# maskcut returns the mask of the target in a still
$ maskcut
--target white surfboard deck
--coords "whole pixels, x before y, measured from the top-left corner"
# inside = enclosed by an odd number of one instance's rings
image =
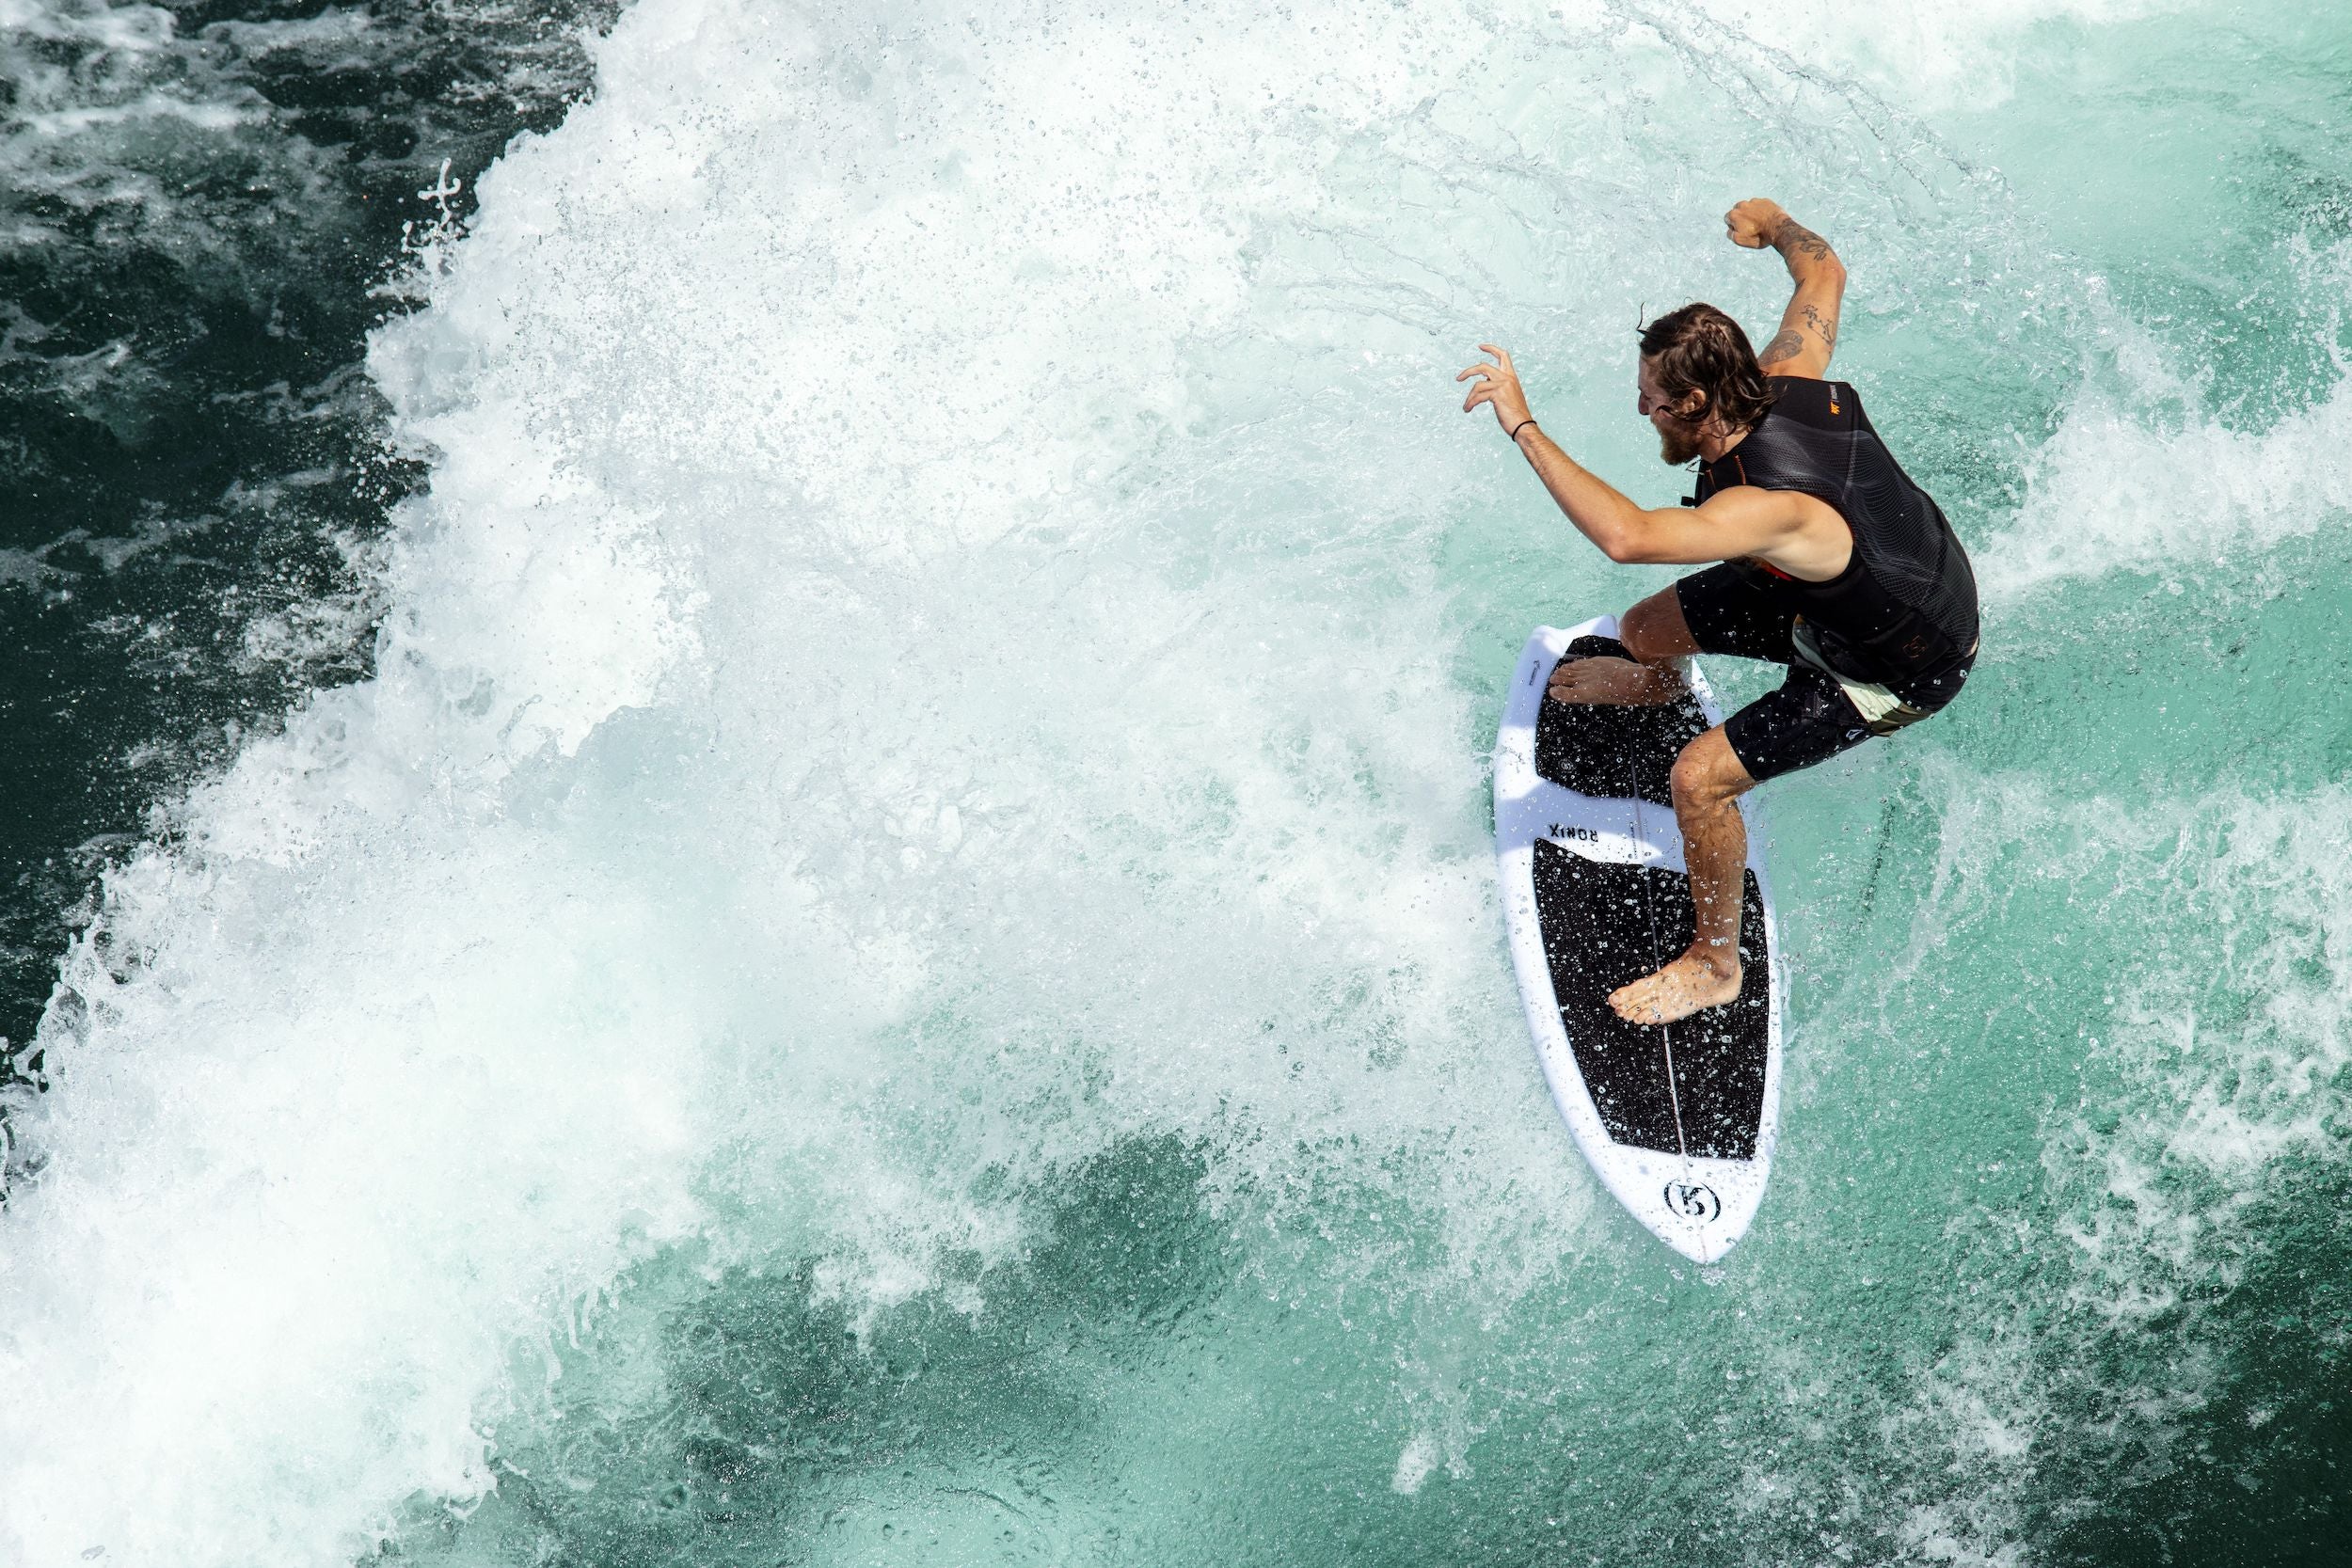
[[[1515,670],[1494,759],[1497,847],[1510,945],[1532,1034],[1555,1102],[1578,1146],[1609,1191],[1653,1234],[1693,1262],[1716,1262],[1744,1235],[1762,1200],[1776,1143],[1784,989],[1776,928],[1759,850],[1752,836],[1740,945],[1745,972],[1740,1000],[1665,1026],[1628,1025],[1605,1010],[1606,992],[1681,953],[1692,936],[1679,833],[1670,805],[1636,795],[1579,792],[1538,773],[1538,733],[1550,672],[1576,638],[1615,638],[1613,615],[1566,629],[1536,628]],[[1695,668],[1689,677],[1707,725],[1721,715]],[[1550,770],[1561,773],[1560,718],[1553,719]]]

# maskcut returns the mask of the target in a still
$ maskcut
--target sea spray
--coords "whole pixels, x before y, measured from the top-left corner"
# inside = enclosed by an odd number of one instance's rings
[[[1484,340],[1513,343],[1549,423],[1649,502],[1675,497],[1630,404],[1630,325],[1662,288],[1770,321],[1782,280],[1712,232],[1726,195],[1687,172],[1693,137],[1760,172],[1859,264],[1840,367],[1980,547],[2042,536],[2014,492],[2063,495],[2096,443],[2035,455],[2104,375],[2083,262],[2030,245],[2035,217],[1849,57],[1824,68],[1626,13],[789,17],[683,0],[633,9],[600,50],[597,97],[494,168],[426,312],[378,336],[370,366],[433,487],[397,517],[373,678],[315,698],[185,800],[109,892],[44,1036],[61,1065],[6,1221],[8,1528],[26,1561],[329,1561],[388,1537],[421,1559],[1158,1560],[1526,1559],[2015,1561],[2093,1552],[2122,1465],[2176,1464],[2229,1394],[2253,1307],[2220,1304],[2146,1356],[2115,1331],[2112,1304],[2213,1281],[2293,1159],[2332,1194],[2343,1167],[2285,1092],[2330,1023],[2316,973],[2226,1050],[2279,1093],[2139,1067],[2181,1003],[2133,940],[2203,958],[2218,909],[2250,927],[2325,894],[2279,816],[2333,797],[2165,788],[2165,768],[2218,768],[2123,700],[2065,707],[2078,666],[2037,657],[2088,613],[2158,646],[2211,610],[2072,554],[2015,583],[1966,704],[1909,736],[1779,785],[1766,816],[1799,972],[1787,1144],[1759,1230],[1723,1271],[1681,1271],[1594,1200],[1531,1062],[1498,937],[1478,748],[1524,627],[1645,589],[1582,553],[1491,430],[1453,413],[1448,379]],[[2148,1187],[2226,1239],[2137,1260],[2099,1173],[2164,1164],[2167,1117],[2213,1130]],[[2200,903],[2159,835],[2243,820],[2244,851]],[[1759,82],[1866,108],[1899,146],[1774,119]],[[2292,1459],[2317,1418],[2267,1381],[2261,1426]],[[2012,737],[2064,712],[2078,747],[2035,777]],[[2215,412],[2122,392],[2126,428]],[[2266,516],[2263,548],[2318,548],[2323,532]],[[2032,332],[1983,306],[2030,293]]]

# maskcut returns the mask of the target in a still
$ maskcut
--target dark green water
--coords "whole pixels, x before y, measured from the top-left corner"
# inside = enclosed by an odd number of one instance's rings
[[[517,132],[550,128],[589,80],[576,35],[610,9],[558,1],[478,9],[423,5],[33,6],[9,18],[6,53],[7,243],[0,252],[8,326],[0,366],[0,417],[8,455],[0,494],[0,712],[10,740],[0,767],[0,884],[11,887],[0,930],[0,1034],[23,1046],[49,996],[66,935],[95,868],[143,832],[149,811],[314,684],[352,679],[368,669],[370,552],[390,501],[414,487],[421,470],[383,451],[383,404],[358,368],[365,332],[397,303],[377,293],[400,263],[403,225],[430,223],[438,209],[421,197],[449,160],[459,216],[471,209],[470,180]]]
[[[13,1039],[39,1015],[44,1093],[13,1090],[10,1205],[0,1220],[0,1537],[9,1562],[866,1563],[2330,1564],[2342,1556],[2352,1147],[2352,716],[2348,718],[2352,27],[2321,8],[1880,8],[1868,29],[1805,8],[873,12],[647,0],[582,52],[583,13],[103,13],[19,22],[9,356],[8,681]],[[1718,236],[1723,206],[1771,192],[1838,244],[1854,279],[1837,368],[1969,540],[1986,594],[1986,651],[1963,701],[1931,723],[1760,793],[1792,979],[1781,1151],[1756,1227],[1720,1267],[1688,1268],[1597,1192],[1549,1107],[1512,990],[1493,889],[1483,757],[1526,628],[1620,606],[1665,580],[1583,549],[1449,380],[1484,340],[1514,347],[1548,431],[1646,502],[1678,493],[1632,406],[1632,323],[1695,294],[1765,325],[1786,284]],[[471,232],[408,262],[399,236],[445,156]]]

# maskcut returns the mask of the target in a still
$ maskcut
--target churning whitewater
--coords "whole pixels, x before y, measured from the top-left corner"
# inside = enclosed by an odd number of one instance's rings
[[[1737,4],[832,10],[722,0],[640,0],[593,41],[594,89],[481,178],[469,228],[410,245],[364,361],[379,457],[426,473],[322,606],[373,617],[373,663],[175,776],[69,952],[38,1036],[49,1086],[12,1089],[0,1255],[0,1562],[79,1564],[1094,1562],[2022,1563],[2322,1560],[2339,1439],[2352,1028],[2352,756],[2341,722],[2352,423],[2340,304],[2352,278],[2352,162],[2341,135],[2350,24],[2297,7],[2002,6]],[[1449,379],[1483,341],[1509,341],[1546,424],[1648,505],[1680,493],[1632,406],[1635,323],[1692,297],[1768,325],[1786,277],[1720,240],[1722,209],[1768,191],[1834,239],[1853,273],[1839,362],[1968,543],[1987,594],[1983,659],[1947,720],[1771,785],[1755,800],[1788,957],[1787,1050],[1773,1186],[1740,1248],[1704,1271],[1663,1252],[1601,1194],[1552,1114],[1514,990],[1495,883],[1486,751],[1520,639],[1654,590],[1583,548]]]

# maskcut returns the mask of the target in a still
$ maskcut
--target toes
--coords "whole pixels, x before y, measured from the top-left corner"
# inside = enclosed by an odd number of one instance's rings
[[[1653,1022],[1657,1009],[1654,999],[1654,987],[1648,980],[1633,982],[1611,994],[1607,1002],[1627,1022],[1640,1023]]]
[[[1609,995],[1607,1004],[1625,1021],[1638,1024],[1656,1025],[1677,1022],[1696,1008],[1677,1005],[1683,1000],[1673,986],[1669,971],[1661,971],[1630,983]]]

